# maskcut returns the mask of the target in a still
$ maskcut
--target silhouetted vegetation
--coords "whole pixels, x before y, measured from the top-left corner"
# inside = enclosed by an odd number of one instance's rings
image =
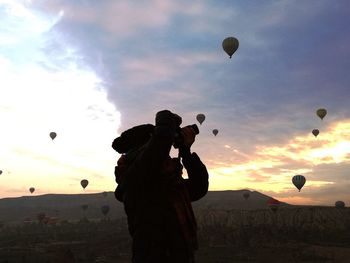
[[[221,262],[341,262],[347,262],[350,257],[350,209],[322,208],[303,207],[297,208],[282,209],[275,214],[268,210],[247,211],[239,210],[196,210],[198,221],[198,232],[200,248],[196,256],[198,263]],[[131,239],[128,232],[125,218],[111,220],[107,219],[92,220],[84,219],[72,221],[63,220],[49,221],[44,221],[40,218],[20,224],[12,225],[4,223],[0,230],[0,262],[126,262],[130,262]]]

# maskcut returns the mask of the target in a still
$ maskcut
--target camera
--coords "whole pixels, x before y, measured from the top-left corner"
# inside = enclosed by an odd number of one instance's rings
[[[174,137],[174,145],[173,143],[174,148],[178,148],[183,144],[184,140],[184,139],[181,133],[181,127],[177,127],[179,128],[177,129]],[[191,127],[194,131],[197,136],[199,133],[199,129],[197,125],[196,124],[192,124],[184,127]]]

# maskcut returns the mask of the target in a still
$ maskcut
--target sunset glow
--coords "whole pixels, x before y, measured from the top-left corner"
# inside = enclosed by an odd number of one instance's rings
[[[346,9],[327,1],[314,5],[299,2],[300,10],[285,2],[256,2],[256,6],[244,3],[202,1],[190,4],[184,1],[150,1],[137,4],[126,1],[85,1],[82,5],[66,0],[44,1],[0,0],[0,71],[1,75],[0,102],[1,135],[0,144],[0,198],[15,196],[30,195],[28,187],[36,186],[35,195],[50,193],[89,193],[115,190],[116,185],[113,172],[119,155],[111,147],[111,143],[122,131],[141,123],[153,123],[156,111],[168,109],[180,115],[184,125],[198,124],[200,131],[192,148],[207,166],[210,174],[210,190],[231,190],[248,189],[260,191],[287,203],[329,205],[337,199],[350,203],[350,172],[350,127],[348,62],[350,54],[348,33],[337,28],[348,28],[349,17],[341,11]],[[222,48],[222,41],[227,35],[239,38],[239,48],[230,60]],[[306,176],[306,183],[300,192],[291,182],[293,176],[298,174]],[[316,109],[326,107],[328,112],[322,121],[316,114]],[[203,112],[207,117],[202,124],[197,123],[195,116]],[[91,183],[84,191],[79,183],[81,179],[88,179]],[[316,138],[310,131],[316,128],[321,131]],[[49,132],[56,132],[57,136],[53,141],[49,136]],[[217,137],[211,132],[218,128]],[[319,39],[331,39],[330,43]]]

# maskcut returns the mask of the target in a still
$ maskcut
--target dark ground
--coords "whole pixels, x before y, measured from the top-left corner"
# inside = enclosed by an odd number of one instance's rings
[[[197,212],[199,231],[198,235],[200,248],[196,255],[197,263],[264,262],[350,262],[350,232],[349,209],[340,212],[333,209],[328,208],[321,212],[315,210],[310,222],[322,222],[315,224],[306,225],[310,212],[282,211],[277,215],[269,211],[255,212],[244,212],[244,217],[242,217],[242,211],[201,211]],[[73,222],[65,221],[50,224],[36,221],[13,225],[7,224],[0,225],[0,263],[17,263],[26,262],[30,263],[99,262],[130,262],[130,249],[131,241],[127,230],[125,218],[110,220],[106,218],[98,220],[90,221],[85,219]],[[246,223],[238,221],[248,216],[258,220]],[[283,213],[294,214],[295,221],[286,221],[290,216],[284,217]],[[318,219],[327,217],[323,221]],[[263,214],[265,220],[261,219]]]

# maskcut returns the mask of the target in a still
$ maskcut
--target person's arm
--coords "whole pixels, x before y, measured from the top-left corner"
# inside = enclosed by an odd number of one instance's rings
[[[125,155],[122,155],[119,159],[117,163],[117,166],[115,166],[115,170],[114,172],[115,176],[115,180],[118,185],[115,190],[114,194],[116,199],[121,202],[123,202],[123,195],[122,182],[123,182],[126,169],[125,159]]]
[[[190,147],[194,143],[196,134],[192,127],[188,126],[182,128],[181,131],[183,138],[183,144],[179,148],[179,154],[182,158],[182,162],[186,170],[188,175],[188,179],[185,179],[185,183],[189,193],[191,201],[196,201],[203,197],[207,193],[209,184],[208,179],[209,176],[206,167],[202,162],[196,153],[191,153]]]
[[[191,201],[196,201],[200,199],[205,196],[208,190],[209,182],[208,183],[209,176],[206,167],[202,162],[199,157],[195,152],[193,153],[190,152],[190,148],[182,149],[182,162],[186,170],[188,175],[188,179],[185,179],[185,183],[189,193]]]

